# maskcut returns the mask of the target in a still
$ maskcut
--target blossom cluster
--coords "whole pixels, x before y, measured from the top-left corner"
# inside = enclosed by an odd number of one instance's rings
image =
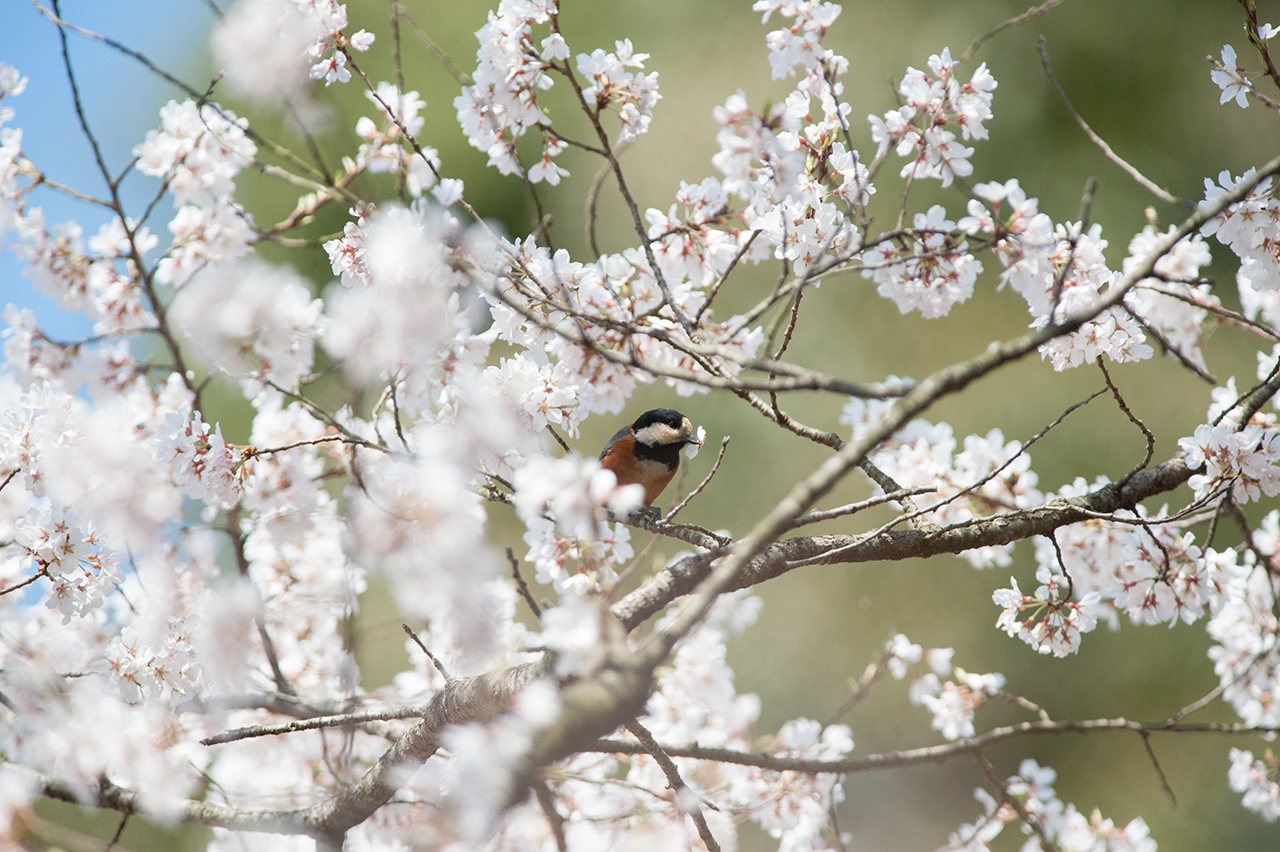
[[[1204,468],[1204,473],[1195,474],[1189,482],[1198,499],[1204,499],[1220,488],[1228,488],[1233,499],[1240,503],[1255,501],[1264,495],[1273,497],[1280,493],[1280,433],[1273,422],[1267,426],[1251,424],[1239,430],[1223,425],[1200,424],[1191,437],[1181,439],[1180,444],[1187,454],[1187,465],[1193,469]]]
[[[59,223],[49,227],[43,209],[33,208],[16,218],[15,229],[21,239],[16,253],[28,263],[29,276],[37,288],[56,299],[62,309],[83,312],[94,320],[95,333],[106,335],[149,328],[154,325],[154,316],[143,304],[136,286],[138,268],[133,254],[147,252],[156,246],[159,240],[144,227],[117,219],[104,224],[95,235],[86,240],[80,226],[75,222]]]
[[[1217,643],[1208,651],[1227,700],[1248,724],[1273,725],[1280,716],[1273,696],[1273,687],[1280,674],[1280,634],[1272,606],[1280,587],[1260,562],[1258,554],[1272,560],[1280,550],[1280,511],[1269,511],[1253,537],[1253,548],[1241,550],[1199,546],[1192,533],[1141,513],[1113,520],[1093,519],[1057,530],[1054,543],[1041,537],[1036,543],[1038,588],[1030,595],[1019,590],[1016,580],[992,595],[1001,610],[997,625],[1041,651],[1060,656],[1078,651],[1081,635],[1093,629],[1100,619],[1116,629],[1120,612],[1137,624],[1189,624],[1207,618],[1206,630]],[[1103,484],[1079,481],[1057,493],[1058,499],[1069,499]]]
[[[576,58],[576,68],[586,84],[581,90],[581,99],[596,115],[610,107],[617,106],[621,126],[616,144],[629,144],[648,130],[655,105],[661,97],[658,91],[656,72],[638,73],[650,55],[635,52],[629,39],[616,42],[614,53],[597,48],[590,54],[579,54]],[[557,183],[548,176],[548,183]]]
[[[177,413],[168,415],[166,422],[167,432],[160,440],[157,447],[159,458],[170,466],[172,480],[192,498],[211,506],[228,508],[238,503],[242,481],[242,455],[226,443],[221,434],[221,425],[203,423],[200,411],[194,411],[188,419]]]
[[[624,518],[643,504],[643,487],[633,484],[619,488],[613,472],[603,468],[596,459],[554,459],[534,456],[516,472],[513,505],[527,529],[524,538],[530,548],[526,557],[536,568],[538,582],[551,584],[560,594],[573,593],[581,595],[611,587],[617,578],[615,566],[625,564],[633,555],[629,528],[611,518]]]
[[[1230,754],[1229,782],[1233,790],[1243,794],[1242,803],[1246,809],[1259,813],[1268,823],[1280,819],[1280,784],[1277,780],[1277,761],[1269,751],[1263,759],[1255,759],[1252,752],[1232,747]]]
[[[645,753],[631,757],[583,753],[560,765],[556,789],[557,799],[571,816],[562,827],[569,848],[629,848],[637,842],[657,848],[698,848],[699,841],[689,813],[698,808],[723,849],[733,847],[742,822],[752,822],[788,850],[826,850],[839,848],[830,836],[829,810],[844,797],[837,774],[768,770],[722,762],[681,757],[672,758],[686,787],[674,792],[657,761]],[[642,723],[658,743],[698,742],[699,746],[761,752],[778,758],[829,762],[846,757],[854,746],[850,730],[844,725],[826,725],[804,718],[787,721],[770,737],[758,738],[755,731],[761,708],[759,696],[739,693],[726,654],[726,640],[754,623],[762,602],[752,594],[738,593],[718,599],[707,620],[682,640],[668,664],[661,668]],[[541,811],[532,801],[518,807],[495,836],[496,848],[542,848],[554,841],[547,820],[532,817]],[[715,801],[716,809],[705,808],[702,801]]]
[[[480,42],[472,85],[465,88],[454,101],[459,123],[472,146],[488,154],[490,164],[505,174],[522,172],[516,150],[517,143],[528,131],[550,124],[550,119],[538,100],[539,92],[549,89],[555,82],[548,72],[553,60],[564,60],[570,54],[563,38],[554,31],[542,39],[540,48],[534,47],[533,26],[547,24],[556,8],[555,2],[526,3],[504,0],[475,35]],[[562,145],[552,137],[543,139],[543,154],[539,176],[559,181],[561,170],[552,167],[551,158],[562,150]]]
[[[1152,269],[1154,276],[1140,279],[1125,297],[1125,310],[1159,335],[1163,345],[1185,360],[1203,369],[1206,365],[1202,352],[1205,322],[1210,313],[1221,308],[1221,303],[1199,272],[1211,262],[1208,245],[1200,235],[1193,235],[1175,243],[1170,250],[1160,255]],[[1141,262],[1158,252],[1160,239],[1172,238],[1173,226],[1163,235],[1149,224],[1129,242],[1127,255],[1122,264],[1122,274],[1133,275]]]
[[[413,414],[440,406],[450,377],[459,372],[469,376],[479,370],[495,337],[491,330],[474,331],[469,294],[473,273],[480,274],[491,257],[492,245],[482,228],[465,226],[447,210],[422,197],[409,206],[361,212],[345,226],[343,236],[323,245],[342,286],[330,292],[324,302],[329,320],[323,340],[326,350],[342,360],[355,379],[374,387],[393,377],[398,385],[398,402]]]
[[[308,80],[324,80],[326,86],[336,82],[345,83],[351,80],[347,51],[367,52],[374,43],[374,35],[362,29],[349,35],[346,5],[333,0],[248,0],[233,5],[212,35],[211,46],[228,84],[237,93],[267,104],[279,104],[306,99]]]
[[[1202,234],[1215,237],[1242,261],[1236,274],[1242,302],[1256,315],[1259,302],[1280,289],[1280,201],[1275,197],[1276,187],[1273,178],[1267,177],[1252,188],[1243,200],[1231,206],[1203,226]],[[1235,180],[1228,171],[1220,172],[1216,184],[1209,178],[1204,179],[1205,195],[1202,205],[1212,204],[1229,192],[1254,178],[1255,170],[1248,170]]]
[[[22,143],[22,128],[8,126],[16,113],[12,108],[2,104],[4,97],[20,95],[26,87],[27,78],[22,76],[16,68],[0,60],[0,235],[8,228],[13,218],[13,207],[21,192],[18,180],[22,167],[21,147]]]
[[[734,94],[713,112],[721,128],[716,138],[720,149],[711,160],[724,176],[724,191],[743,200],[741,219],[753,235],[748,259],[760,259],[772,248],[774,256],[789,263],[798,276],[814,275],[856,252],[859,241],[852,213],[865,207],[875,189],[857,151],[848,146],[851,106],[842,100],[844,85],[840,78],[848,68],[848,59],[821,45],[822,38],[841,12],[837,5],[821,2],[773,2],[762,0],[753,7],[767,19],[775,12],[796,22],[770,33],[767,38],[774,78],[783,78],[800,70],[796,84],[784,100],[765,111],[756,111],[742,91]]]
[[[903,315],[917,309],[925,319],[946,316],[954,305],[966,301],[973,295],[975,282],[983,269],[982,263],[968,253],[968,242],[953,236],[957,224],[946,219],[946,211],[939,205],[934,205],[927,212],[914,215],[912,231],[899,240],[885,240],[862,255],[865,265],[862,275],[876,281],[878,294],[893,301]]]
[[[372,91],[366,91],[366,96],[373,104],[378,115],[378,121],[364,115],[356,122],[355,133],[362,141],[355,156],[353,172],[367,170],[372,173],[387,172],[404,175],[406,188],[415,199],[435,187],[440,180],[440,162],[437,150],[428,146],[413,150],[425,122],[422,112],[426,105],[416,90],[402,92],[393,84],[383,81]],[[446,205],[450,202],[440,196],[441,192],[461,194],[460,182],[453,178],[436,193],[436,198]]]
[[[257,154],[257,145],[244,133],[248,122],[213,102],[200,105],[191,100],[171,102],[161,109],[161,128],[148,132],[145,140],[133,150],[141,173],[161,178],[177,210],[168,227],[174,237],[156,268],[157,282],[181,288],[200,269],[241,258],[249,252],[253,238],[250,218],[232,198],[235,177]],[[138,245],[135,255],[143,252],[150,246]]]
[[[1211,614],[1221,602],[1224,591],[1235,578],[1236,552],[1198,546],[1193,533],[1142,512],[1124,513],[1114,519],[1092,519],[1058,529],[1051,540],[1037,537],[1035,547],[1037,588],[1029,594],[1020,590],[1016,581],[992,594],[994,603],[1001,608],[998,626],[1042,652],[1061,656],[1078,651],[1081,635],[1094,629],[1100,619],[1115,628],[1121,612],[1137,625],[1192,623]],[[1079,480],[1049,497],[1066,501],[1106,484]]]
[[[950,741],[973,736],[975,732],[974,718],[977,709],[989,699],[1002,693],[1007,679],[1000,673],[974,674],[953,665],[954,648],[924,648],[898,633],[885,646],[886,665],[892,677],[899,680],[910,677],[909,699],[912,704],[925,707],[933,716],[932,727]]]
[[[994,241],[994,251],[1004,269],[1000,278],[1025,299],[1033,319],[1032,327],[1039,329],[1063,322],[1079,322],[1079,329],[1055,337],[1041,346],[1041,354],[1057,371],[1082,365],[1104,357],[1119,363],[1149,359],[1154,353],[1133,310],[1118,306],[1104,307],[1103,303],[1120,283],[1123,277],[1109,268],[1104,253],[1107,244],[1097,223],[1085,229],[1082,223],[1053,224],[1047,215],[1039,212],[1037,199],[1027,197],[1015,179],[1001,184],[995,182],[974,186],[975,198],[968,201],[968,216],[958,221],[957,227],[969,235]]]
[[[1280,703],[1276,699],[1275,683],[1280,676],[1280,623],[1275,610],[1275,602],[1280,592],[1280,582],[1271,568],[1280,552],[1280,509],[1269,512],[1252,536],[1253,549],[1247,551],[1231,568],[1229,579],[1205,629],[1217,644],[1208,650],[1225,697],[1242,720],[1251,724],[1274,726],[1280,722]],[[1259,560],[1256,554],[1262,554],[1266,560]]]
[[[1078,651],[1081,633],[1091,631],[1096,625],[1095,610],[1101,596],[1096,592],[1089,592],[1078,600],[1073,600],[1068,596],[1070,587],[1068,578],[1040,569],[1036,575],[1040,584],[1031,595],[1021,592],[1014,578],[1009,589],[1000,589],[993,593],[993,602],[1003,609],[995,625],[1011,636],[1015,636],[1035,648],[1039,652],[1061,657]]]
[[[597,120],[608,109],[617,108],[621,128],[616,141],[624,145],[647,131],[659,97],[656,72],[643,73],[646,54],[635,52],[629,39],[617,41],[613,53],[600,49],[575,57],[576,80],[566,63],[571,52],[556,23],[557,4],[552,0],[501,0],[497,10],[475,35],[480,42],[473,81],[454,101],[459,122],[473,147],[488,154],[489,164],[504,174],[523,174],[530,182],[557,185],[569,172],[553,160],[567,145],[555,133],[541,132],[541,157],[527,171],[518,160],[517,144],[528,132],[549,127],[552,121],[538,94],[554,86],[553,71],[570,78],[590,116]],[[550,23],[549,33],[535,45],[533,30]]]
[[[909,67],[898,89],[903,105],[885,113],[883,117],[869,116],[872,140],[878,145],[880,155],[892,147],[897,155],[909,159],[900,176],[916,179],[937,179],[945,189],[957,177],[964,178],[972,174],[973,167],[969,159],[974,150],[959,142],[950,127],[959,127],[963,139],[986,139],[988,135],[984,122],[992,117],[991,102],[998,84],[983,62],[965,83],[956,75],[958,63],[951,57],[949,48],[928,58],[928,72]]]
[[[1017,801],[1018,807],[996,800],[986,789],[978,788],[973,793],[983,808],[983,816],[953,832],[946,846],[940,847],[939,852],[976,852],[987,850],[1008,823],[1018,821],[1024,834],[1030,835],[1022,849],[1047,851],[1043,844],[1046,840],[1052,849],[1086,850],[1108,850],[1112,852],[1155,852],[1157,846],[1144,819],[1136,817],[1121,827],[1095,809],[1087,816],[1073,804],[1059,799],[1053,785],[1058,777],[1056,771],[1027,758],[1020,763],[1018,773],[1006,779],[1003,785],[1006,793]]]
[[[963,523],[992,514],[1040,505],[1045,499],[1037,487],[1038,475],[1030,468],[1030,458],[1018,441],[1006,441],[1000,429],[993,429],[985,435],[970,435],[958,441],[950,424],[913,420],[873,450],[870,459],[903,489],[928,489],[928,493],[913,498],[927,521],[944,526]],[[851,426],[854,439],[861,437],[882,420],[892,408],[889,402],[851,398],[842,409],[840,421]],[[976,567],[1003,566],[1010,564],[1010,549],[1007,545],[968,549],[962,555]],[[910,380],[889,377],[887,384],[910,384]]]
[[[639,382],[649,382],[657,372],[682,395],[705,391],[705,386],[681,379],[706,375],[711,363],[720,375],[737,376],[743,361],[755,355],[764,334],[736,318],[715,322],[707,305],[712,278],[702,270],[726,267],[732,261],[721,253],[703,252],[701,268],[680,279],[660,278],[641,249],[628,249],[588,264],[572,260],[568,252],[537,245],[531,240],[504,244],[510,262],[487,295],[498,338],[523,350],[521,357],[563,366],[568,385],[581,387],[578,403],[586,412],[617,412]],[[667,341],[711,349],[707,358],[699,359]],[[690,340],[679,319],[700,315],[702,319]],[[663,293],[664,285],[672,295],[669,302]],[[645,369],[631,366],[638,361]]]
[[[823,76],[829,71],[839,74],[847,70],[847,60],[822,45],[821,39],[838,18],[842,10],[838,4],[826,2],[795,2],[789,0],[756,0],[751,10],[763,13],[762,22],[766,24],[775,12],[781,16],[796,19],[792,25],[769,32],[766,37],[773,79],[782,79],[802,69],[806,75]]]

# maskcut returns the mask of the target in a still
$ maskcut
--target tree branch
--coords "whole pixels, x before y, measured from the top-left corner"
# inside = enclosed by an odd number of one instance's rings
[[[1132,732],[1146,737],[1156,733],[1185,734],[1254,735],[1280,732],[1276,726],[1256,726],[1243,723],[1197,723],[1139,722],[1117,718],[1103,719],[1051,721],[1036,720],[996,728],[978,735],[941,744],[838,760],[819,760],[691,745],[662,745],[663,750],[670,756],[755,767],[772,771],[811,774],[849,774],[879,770],[907,768],[924,764],[940,764],[1001,742],[1031,736],[1075,734],[1080,735],[1110,731]],[[628,741],[609,739],[598,742],[586,751],[614,754],[647,754],[642,745]]]

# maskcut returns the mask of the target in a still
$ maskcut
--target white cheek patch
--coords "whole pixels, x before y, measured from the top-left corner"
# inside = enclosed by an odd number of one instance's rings
[[[635,432],[636,439],[642,443],[651,446],[659,446],[677,443],[682,439],[682,435],[675,429],[664,423],[654,423]]]

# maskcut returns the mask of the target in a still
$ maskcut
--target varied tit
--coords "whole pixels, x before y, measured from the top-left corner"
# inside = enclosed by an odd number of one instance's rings
[[[614,472],[619,486],[635,483],[641,484],[645,488],[644,505],[650,507],[673,477],[678,467],[680,451],[684,445],[701,443],[688,418],[668,407],[645,411],[630,425],[618,431],[606,445],[599,456],[602,466]]]

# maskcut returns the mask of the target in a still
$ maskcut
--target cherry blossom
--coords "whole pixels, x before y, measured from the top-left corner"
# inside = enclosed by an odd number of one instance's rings
[[[1042,653],[1062,657],[1079,650],[1081,634],[1091,631],[1097,625],[1094,610],[1100,599],[1099,592],[1089,592],[1078,601],[1064,600],[1063,588],[1071,583],[1066,577],[1052,575],[1042,569],[1036,573],[1040,584],[1031,595],[1021,592],[1015,579],[1011,580],[1010,588],[997,590],[992,596],[994,604],[1003,608],[996,625],[1010,636],[1015,636]]]
[[[1218,643],[1208,650],[1226,697],[1241,718],[1253,724],[1273,724],[1280,716],[1280,707],[1271,686],[1280,672],[1280,627],[1271,604],[1280,588],[1264,567],[1254,564],[1250,553],[1248,558],[1226,566],[1226,583],[1207,627],[1208,634]],[[1277,549],[1278,513],[1273,510],[1267,516],[1255,540],[1263,553],[1273,559]]]
[[[1170,252],[1159,258],[1154,269],[1159,277],[1143,279],[1124,301],[1129,312],[1160,332],[1169,345],[1179,354],[1202,368],[1206,367],[1202,353],[1200,336],[1209,310],[1221,307],[1219,300],[1209,292],[1209,284],[1199,280],[1200,270],[1211,261],[1208,246],[1198,234],[1178,242]],[[1129,255],[1121,267],[1126,276],[1136,267],[1138,261],[1152,253],[1157,235],[1154,228],[1148,226],[1129,243]]]
[[[958,443],[950,426],[916,419],[875,450],[873,460],[903,488],[926,486],[933,492],[915,498],[920,508],[939,524],[963,523],[1009,507],[1038,505],[1044,497],[1037,487],[1038,478],[1030,466],[1030,459],[1017,441],[1006,442],[998,428],[984,436],[970,435]],[[840,421],[852,425],[855,439],[887,413],[888,404],[852,398],[844,407]],[[986,547],[966,551],[964,557],[976,567],[1010,564],[1008,548]],[[891,376],[887,383],[910,382]]]
[[[914,231],[901,245],[887,240],[864,256],[867,266],[861,274],[876,281],[879,294],[894,301],[902,314],[916,309],[926,318],[944,317],[955,304],[963,302],[972,296],[975,282],[983,267],[980,262],[967,253],[968,243],[950,237],[957,225],[946,218],[946,210],[935,204],[928,212],[914,216]]]
[[[1194,475],[1189,482],[1199,498],[1203,499],[1215,489],[1225,486],[1229,487],[1233,498],[1241,503],[1257,500],[1263,495],[1270,497],[1280,493],[1280,433],[1273,422],[1267,425],[1250,425],[1238,431],[1222,425],[1201,424],[1192,437],[1180,439],[1179,445],[1187,452],[1187,464],[1193,469],[1204,468],[1204,473]]]
[[[216,61],[224,71],[226,83],[238,93],[266,103],[281,103],[302,98],[311,75],[307,60],[308,50],[322,37],[319,18],[308,14],[308,5],[290,0],[243,1],[233,5],[211,38],[211,45]]]
[[[1145,821],[1139,817],[1120,827],[1095,809],[1086,817],[1073,803],[1060,801],[1053,786],[1058,773],[1029,759],[1021,762],[1018,773],[1003,782],[1006,793],[1016,798],[1021,811],[1037,821],[1038,833],[1027,839],[1025,849],[1043,849],[1043,839],[1056,844],[1055,848],[1087,850],[1104,849],[1119,852],[1155,852],[1156,846]],[[965,826],[952,835],[950,844],[939,850],[989,850],[988,843],[1000,834],[1006,824],[1018,818],[1020,812],[1008,804],[999,804],[980,787],[974,794],[984,808],[984,815],[976,822]],[[1023,823],[1023,833],[1032,834],[1032,827]]]
[[[766,23],[775,11],[781,16],[796,19],[796,23],[789,27],[772,31],[765,38],[770,52],[769,59],[773,78],[778,79],[794,74],[799,67],[808,73],[816,70],[820,73],[832,63],[841,63],[843,59],[821,45],[821,38],[841,14],[841,7],[835,3],[807,1],[803,2],[777,2],[773,0],[757,0],[752,7],[752,11],[763,12],[762,21]],[[838,65],[841,73],[845,65]]]
[[[227,444],[222,437],[220,425],[202,423],[200,411],[194,411],[188,419],[180,414],[169,414],[165,423],[167,434],[160,435],[156,448],[158,457],[170,467],[175,483],[182,487],[190,497],[228,508],[238,502],[243,476],[241,465],[243,454]]]
[[[975,710],[989,698],[999,693],[1005,684],[1005,677],[999,673],[983,674],[973,674],[955,668],[952,681],[940,682],[936,672],[933,677],[926,676],[912,692],[911,698],[912,702],[923,706],[933,714],[932,727],[941,733],[945,739],[952,740],[973,736],[975,732],[974,721]]]
[[[407,178],[407,188],[415,199],[436,185],[440,178],[440,162],[437,151],[429,146],[421,149],[421,155],[408,144],[408,138],[420,135],[425,120],[421,113],[426,105],[417,91],[401,92],[390,82],[380,82],[374,90],[365,93],[379,114],[379,122],[363,115],[357,122],[355,132],[363,141],[354,160],[354,170],[367,170],[372,173],[391,172],[403,172]]]
[[[590,54],[579,54],[576,58],[576,68],[588,84],[582,87],[581,96],[585,104],[598,112],[613,106],[618,106],[621,129],[617,140],[617,144],[628,144],[648,130],[654,107],[661,96],[657,89],[657,73],[642,74],[628,69],[643,69],[649,54],[634,52],[630,39],[615,42],[615,51],[610,53],[597,49]],[[537,180],[531,172],[530,179]]]
[[[1025,746],[1029,733],[1133,727],[1132,712],[1091,694],[1093,720],[1060,718],[1017,671],[976,673],[983,647],[945,618],[928,647],[894,631],[850,637],[858,668],[812,709],[790,712],[746,688],[778,661],[741,658],[738,635],[768,628],[756,584],[823,564],[952,557],[1008,575],[971,574],[998,609],[978,626],[1029,644],[1047,672],[1101,624],[1126,635],[1159,625],[1204,632],[1216,688],[1153,717],[1157,726],[1191,737],[1202,725],[1167,713],[1220,700],[1240,736],[1269,736],[1280,722],[1279,542],[1280,400],[1280,205],[1272,165],[1206,180],[1199,216],[1133,225],[1053,220],[1027,190],[1045,174],[990,175],[974,149],[992,133],[1000,47],[973,69],[942,47],[881,98],[836,48],[850,19],[825,0],[758,0],[757,60],[773,89],[712,93],[708,173],[637,172],[620,153],[663,120],[657,49],[612,32],[604,46],[570,43],[581,22],[553,0],[498,0],[480,27],[452,109],[467,142],[538,211],[527,222],[462,173],[429,82],[409,59],[434,29],[397,5],[393,39],[378,40],[337,0],[239,0],[212,26],[209,80],[162,72],[175,92],[151,130],[119,142],[78,100],[76,119],[95,146],[98,187],[64,187],[61,164],[17,124],[27,78],[0,62],[0,227],[34,288],[86,322],[84,334],[54,334],[44,310],[5,307],[0,406],[0,838],[27,835],[42,795],[164,823],[216,824],[209,849],[733,849],[764,836],[788,852],[847,849],[845,773],[976,756],[986,773],[976,819],[936,830],[943,849],[986,850],[1012,824],[1032,849],[1153,851],[1160,827],[1103,816],[1082,786],[1078,803],[1059,799],[1055,770],[987,746]],[[1095,397],[1150,438],[1148,457],[1130,471],[1097,453],[1081,468],[1052,464],[1070,407],[1014,428],[999,406],[1043,414],[1006,389],[996,405],[967,393],[1012,360],[1034,369],[1035,352],[1056,371],[1108,361],[1130,365]],[[1010,324],[993,311],[988,348],[877,383],[834,356],[850,339],[813,340],[814,317],[870,281],[927,361],[944,357],[919,330],[950,334],[961,303],[1013,298],[1029,315]],[[599,441],[642,404],[684,406],[702,442],[735,433],[732,448],[687,465],[699,484],[675,516],[657,517],[595,457]],[[1273,754],[1233,747],[1225,779],[1251,820],[1280,816]],[[1159,347],[1209,405],[1160,387],[1190,418],[1172,434],[1132,389]],[[855,709],[874,689],[911,708],[924,741],[878,746],[877,714]],[[1226,44],[1210,74],[1223,102],[1272,101]],[[563,231],[572,162],[598,171],[585,242]],[[334,82],[361,89],[357,119],[329,124]],[[742,446],[734,407],[772,428]],[[1232,362],[1206,343],[1209,330],[1249,349]],[[1249,20],[1249,42],[1263,58],[1276,28]],[[1235,271],[1234,293],[1208,276],[1213,259]],[[857,127],[851,92],[882,104]],[[112,36],[94,46],[160,65]],[[904,179],[901,197],[887,200],[884,168]],[[794,622],[816,656],[830,639]],[[409,639],[365,645],[402,621]],[[699,512],[732,506],[719,530]],[[213,100],[230,94],[254,122]],[[955,403],[970,427],[942,420]]]
[[[869,116],[872,139],[878,146],[881,155],[892,146],[898,156],[910,159],[900,172],[903,177],[939,180],[943,187],[950,186],[955,177],[966,177],[974,171],[969,159],[974,150],[959,143],[954,132],[943,127],[959,124],[964,139],[986,139],[987,132],[983,122],[990,118],[992,94],[998,85],[983,62],[964,84],[956,77],[956,64],[948,48],[929,57],[927,73],[910,67],[897,90],[904,103],[898,109],[885,113],[883,117]]]
[[[1228,777],[1232,789],[1243,794],[1242,803],[1244,807],[1259,814],[1268,822],[1273,822],[1280,817],[1280,783],[1274,780],[1276,762],[1268,753],[1267,758],[1259,760],[1249,751],[1232,747],[1230,751],[1231,764]]]
[[[310,371],[315,355],[315,342],[323,330],[321,300],[312,299],[303,279],[291,270],[270,267],[261,262],[251,261],[204,270],[187,284],[173,306],[174,320],[188,333],[206,360],[233,376],[269,380],[290,389],[294,386]]]
[[[1222,89],[1220,103],[1224,104],[1233,99],[1241,109],[1248,108],[1248,96],[1253,86],[1238,65],[1235,49],[1230,45],[1223,45],[1219,67],[1210,73],[1211,80]]]
[[[1268,293],[1280,290],[1280,239],[1276,235],[1277,224],[1280,220],[1280,202],[1275,197],[1275,186],[1272,178],[1267,177],[1249,192],[1241,202],[1231,206],[1204,225],[1201,232],[1206,236],[1214,236],[1242,260],[1236,276],[1242,299],[1256,313],[1259,302]],[[1246,170],[1239,179],[1233,179],[1228,171],[1219,172],[1217,183],[1205,177],[1205,205],[1213,203],[1225,194],[1253,177],[1253,170]]]
[[[247,122],[213,103],[198,105],[192,100],[171,101],[161,109],[161,128],[147,132],[146,140],[134,150],[140,172],[163,179],[176,207],[188,204],[205,207],[213,200],[229,196],[234,188],[234,178],[240,170],[251,163],[257,152],[257,145],[243,133]]]
[[[550,119],[539,102],[537,93],[551,88],[555,79],[548,73],[553,62],[566,59],[568,51],[563,39],[555,32],[543,39],[541,51],[533,48],[533,26],[547,23],[556,10],[556,3],[530,3],[517,0],[501,0],[497,10],[475,35],[481,46],[477,51],[473,84],[465,88],[453,102],[459,121],[472,146],[488,154],[490,164],[504,174],[520,173],[521,167],[515,151],[516,144],[528,131],[550,124]]]

